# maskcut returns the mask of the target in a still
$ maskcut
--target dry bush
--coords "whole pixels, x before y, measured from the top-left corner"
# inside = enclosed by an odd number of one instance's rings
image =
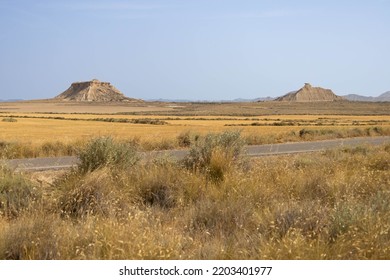
[[[133,200],[138,206],[155,207],[169,210],[168,209],[184,207],[199,199],[202,192],[202,185],[204,185],[204,178],[188,171],[181,166],[176,162],[165,158],[161,158],[136,167],[129,172],[121,174],[122,181],[128,190],[131,190]]]
[[[244,142],[241,137],[240,132],[236,131],[226,131],[219,134],[209,134],[197,141],[191,148],[188,156],[184,159],[184,163],[187,168],[207,174],[212,181],[222,181],[227,170],[229,170],[233,164],[238,163],[244,150]]]
[[[44,213],[36,213],[34,214],[25,214],[10,224],[7,225],[0,233],[0,259],[25,260],[31,260],[36,259],[43,260],[56,258],[58,251],[58,246],[59,232],[56,232],[56,227],[58,226],[59,220],[53,216],[42,215]]]
[[[177,142],[179,147],[186,147],[184,148],[190,147],[199,140],[200,136],[198,133],[190,132],[192,131],[186,130],[188,131],[183,131],[175,138],[177,138]]]
[[[69,174],[59,180],[56,184],[59,189],[58,200],[58,204],[59,212],[65,217],[69,217],[79,219],[89,216],[120,217],[126,215],[126,211],[130,206],[130,194],[123,187],[120,182],[116,181],[109,169],[103,168],[90,173],[82,174],[77,173]]]
[[[190,147],[190,146],[192,142],[191,136],[189,131],[185,131],[181,133],[177,136],[177,139],[179,147]]]
[[[38,203],[42,196],[41,192],[38,188],[25,178],[19,174],[15,174],[0,167],[0,215],[10,219],[18,217],[21,213],[27,210],[34,208],[34,204]]]
[[[155,206],[163,208],[171,208],[177,205],[179,201],[179,189],[183,187],[184,184],[183,177],[179,177],[177,171],[171,168],[158,167],[154,166],[148,166],[147,169],[139,170],[136,178],[137,182],[134,186],[137,192],[137,196],[141,204],[148,206]]]

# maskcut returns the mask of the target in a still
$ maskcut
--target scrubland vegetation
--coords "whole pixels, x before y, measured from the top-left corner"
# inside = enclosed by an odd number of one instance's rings
[[[3,167],[0,171],[0,259],[390,259],[390,145],[349,147],[312,154],[264,157],[256,159],[245,158],[244,144],[247,140],[239,132],[232,131],[199,136],[187,132],[176,139],[180,145],[190,147],[191,153],[183,162],[163,157],[146,162],[139,159],[134,151],[138,148],[136,143],[127,143],[104,137],[90,140],[77,152],[81,160],[79,166],[57,178],[53,184],[41,184],[29,179],[30,175],[12,173]],[[312,137],[308,131],[296,137]]]

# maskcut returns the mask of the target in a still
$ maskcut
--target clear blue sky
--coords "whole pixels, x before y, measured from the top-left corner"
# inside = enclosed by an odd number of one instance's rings
[[[67,89],[72,82],[96,78],[103,81],[109,81],[127,96],[146,99],[158,98],[208,100],[278,96],[301,87],[305,82],[331,89],[337,94],[343,95],[351,93],[376,96],[390,89],[390,0],[349,1],[345,0],[310,1],[264,0],[117,0],[110,1],[74,0],[0,0],[0,99],[20,98],[25,99],[51,98]]]

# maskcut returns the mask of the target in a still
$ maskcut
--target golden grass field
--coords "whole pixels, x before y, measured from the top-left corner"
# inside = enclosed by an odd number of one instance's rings
[[[184,117],[151,115],[146,118],[167,121],[166,125],[137,124],[96,121],[97,118],[106,119],[110,118],[124,120],[142,119],[144,116],[109,115],[77,114],[68,115],[64,114],[57,115],[53,117],[65,119],[48,119],[54,116],[41,114],[2,114],[6,116],[11,116],[17,119],[17,122],[0,122],[0,128],[2,132],[2,140],[28,142],[34,144],[55,140],[67,142],[92,137],[108,135],[121,139],[129,139],[136,137],[148,140],[165,138],[169,140],[186,131],[193,131],[202,134],[227,130],[241,130],[244,135],[256,134],[267,135],[272,134],[276,135],[283,132],[298,131],[303,128],[318,127],[323,129],[340,128],[355,128],[367,126],[380,126],[386,128],[390,128],[390,116],[333,116],[324,118],[323,116],[289,116],[285,115],[277,116],[244,118],[227,116],[200,117]],[[291,125],[272,125],[281,122],[291,122]],[[260,125],[251,125],[258,122]],[[71,118],[79,120],[66,120]]]
[[[224,104],[214,103],[150,103],[146,102],[137,104],[105,104],[55,103],[48,101],[44,102],[28,102],[4,103],[0,104],[0,119],[13,118],[15,122],[0,121],[0,141],[38,146],[51,142],[61,143],[65,145],[78,145],[90,138],[101,136],[111,136],[119,140],[137,142],[144,150],[178,148],[177,137],[184,133],[204,135],[211,132],[219,132],[227,130],[239,130],[244,137],[248,139],[248,144],[256,144],[358,136],[365,136],[364,130],[377,127],[381,129],[380,135],[388,135],[390,128],[390,107],[387,103],[366,104],[367,109],[361,109],[362,105],[358,103],[335,103],[332,108],[327,101],[322,106],[325,114],[318,114],[319,105],[303,104],[294,104],[289,107],[284,103],[269,102],[253,103],[228,103]],[[296,137],[303,128],[325,132],[314,137],[298,138]],[[160,120],[166,124],[127,123],[139,119]],[[291,107],[296,107],[296,112],[307,111],[307,114],[291,114]],[[278,113],[264,115],[264,111],[271,108]],[[356,114],[358,108],[362,114]]]

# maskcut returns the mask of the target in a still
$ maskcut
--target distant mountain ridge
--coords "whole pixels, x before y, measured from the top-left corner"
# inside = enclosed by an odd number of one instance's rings
[[[267,101],[271,101],[275,99],[276,98],[273,98],[269,96],[265,97],[261,97],[253,99],[246,99],[240,98],[232,100],[232,102],[254,102]]]
[[[350,101],[357,101],[376,102],[390,102],[390,91],[388,91],[376,97],[369,96],[369,97],[355,94],[351,94],[343,96],[346,99]]]

